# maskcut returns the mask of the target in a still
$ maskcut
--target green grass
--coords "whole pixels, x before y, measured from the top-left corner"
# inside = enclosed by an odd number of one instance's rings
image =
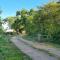
[[[18,47],[16,47],[10,42],[9,37],[8,35],[8,37],[4,35],[1,36],[0,34],[0,60],[33,60],[31,58],[23,53],[19,50],[16,48]]]

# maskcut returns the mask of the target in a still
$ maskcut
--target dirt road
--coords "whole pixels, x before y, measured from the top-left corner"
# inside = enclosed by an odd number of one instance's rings
[[[29,45],[23,42],[21,39],[19,41],[17,37],[12,37],[11,39],[11,43],[12,41],[16,46],[16,47],[22,51],[22,52],[26,54],[32,58],[32,60],[58,60],[58,59],[52,56],[50,56],[46,53],[38,50],[36,49],[35,49]]]

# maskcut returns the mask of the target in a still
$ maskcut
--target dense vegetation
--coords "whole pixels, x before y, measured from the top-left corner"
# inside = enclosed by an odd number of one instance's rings
[[[21,11],[17,11],[16,13],[16,17],[10,17],[6,18],[10,23],[13,29],[14,28],[17,32],[22,33],[23,30],[25,30],[27,35],[32,36],[32,35],[37,36],[39,34],[41,34],[41,37],[44,39],[41,39],[42,41],[47,42],[60,43],[60,3],[49,3],[41,7],[38,7],[37,10],[31,9],[30,10],[22,9]]]
[[[30,57],[26,55],[16,48],[13,43],[11,43],[9,38],[11,37],[4,35],[0,35],[0,60],[31,60]]]
[[[18,49],[10,40],[11,39],[9,35],[8,33],[8,35],[4,33],[3,29],[2,28],[2,20],[0,18],[0,60],[33,60],[31,58]]]

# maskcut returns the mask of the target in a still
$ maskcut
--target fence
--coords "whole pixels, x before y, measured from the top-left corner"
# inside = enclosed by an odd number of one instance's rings
[[[28,40],[36,41],[40,42],[47,41],[49,41],[47,40],[51,38],[47,35],[36,34],[32,34],[32,35],[22,37]]]

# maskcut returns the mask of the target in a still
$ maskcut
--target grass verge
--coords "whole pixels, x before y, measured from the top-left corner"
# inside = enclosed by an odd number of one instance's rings
[[[23,53],[14,46],[15,45],[11,43],[9,39],[9,36],[4,35],[0,35],[0,60],[33,60],[31,58]]]

